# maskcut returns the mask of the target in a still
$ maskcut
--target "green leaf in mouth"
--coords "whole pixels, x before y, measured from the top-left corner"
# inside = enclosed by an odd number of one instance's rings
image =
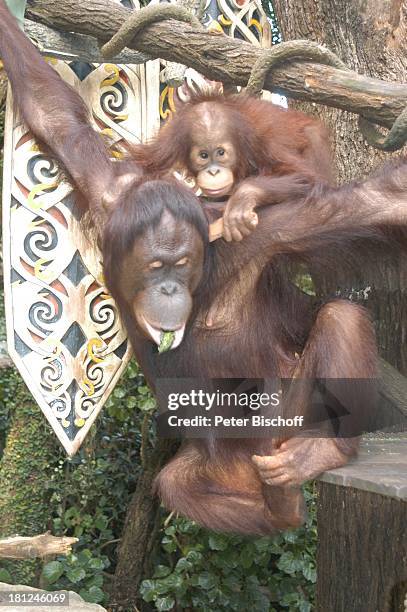
[[[161,332],[160,343],[159,347],[158,348],[158,352],[161,353],[165,352],[171,349],[173,343],[175,339],[175,332],[173,331],[167,331],[165,332]]]

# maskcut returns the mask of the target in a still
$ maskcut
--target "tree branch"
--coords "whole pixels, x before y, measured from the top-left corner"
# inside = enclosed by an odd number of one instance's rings
[[[78,542],[78,538],[70,537],[56,537],[47,532],[47,533],[31,537],[16,536],[0,540],[0,558],[25,559],[58,555],[66,555],[71,552],[72,545]]]
[[[275,69],[266,81],[266,88],[294,99],[323,104],[356,113],[380,125],[390,128],[407,105],[407,84],[391,83],[358,75],[354,72],[303,62],[294,62]],[[218,80],[227,84],[246,85],[253,65],[262,53],[262,49],[248,43],[221,35],[215,35],[170,19],[163,22],[154,24],[143,30],[128,46],[155,59],[159,57],[173,62],[184,63],[213,80]],[[28,0],[27,17],[51,28],[96,37],[101,45],[109,40],[129,16],[131,11],[108,0],[92,0],[85,3],[80,0]]]
[[[100,48],[96,39],[87,35],[59,31],[42,24],[37,23],[25,18],[24,28],[26,33],[44,55],[68,61],[85,61],[93,63],[102,63],[105,61],[102,55]],[[115,56],[115,62],[119,64],[141,64],[152,59],[150,55],[133,50],[127,49]]]

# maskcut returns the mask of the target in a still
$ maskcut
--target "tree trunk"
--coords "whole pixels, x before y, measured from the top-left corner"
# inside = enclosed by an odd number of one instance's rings
[[[323,43],[340,57],[350,68],[368,76],[403,82],[407,81],[407,2],[403,0],[330,0],[274,0],[273,4],[284,40],[305,38]],[[339,274],[330,275],[323,285],[333,290],[339,286],[346,290],[353,288],[362,290],[369,286],[373,288],[364,302],[373,313],[381,355],[407,375],[407,257],[387,258],[380,262],[378,257],[372,265],[365,265],[360,277],[352,279],[352,285]],[[325,122],[331,130],[338,179],[340,183],[368,174],[390,156],[369,147],[364,141],[358,129],[356,116],[345,111],[312,106],[301,102],[301,110],[317,113]]]
[[[154,479],[161,468],[174,453],[179,443],[173,440],[158,439],[155,447],[145,454],[144,465],[138,480],[136,489],[127,512],[122,538],[118,552],[118,562],[115,573],[115,579],[111,593],[111,603],[127,606],[131,604],[136,605],[139,599],[139,585],[143,577],[149,574],[153,560],[153,554],[158,543],[159,536],[160,514],[159,502],[152,494],[152,487]]]

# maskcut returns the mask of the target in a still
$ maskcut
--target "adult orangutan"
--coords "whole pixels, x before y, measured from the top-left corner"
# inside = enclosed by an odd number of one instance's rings
[[[162,174],[171,170],[183,170],[193,177],[203,194],[212,200],[229,198],[223,215],[225,240],[240,240],[251,232],[257,224],[257,214],[253,211],[260,206],[289,200],[295,197],[303,197],[317,184],[331,183],[330,152],[328,134],[322,123],[300,112],[284,109],[270,102],[242,95],[221,96],[218,92],[211,95],[192,96],[192,100],[181,107],[150,143],[134,147],[133,156],[147,172]]]
[[[209,245],[207,221],[201,205],[193,193],[174,179],[146,180],[135,163],[112,163],[101,138],[91,129],[86,108],[79,97],[45,62],[17,26],[4,3],[0,0],[0,52],[22,114],[35,136],[43,142],[64,165],[100,231],[106,281],[116,299],[137,358],[153,390],[159,377],[253,378],[294,377],[308,381],[319,379],[375,379],[377,358],[373,329],[365,309],[342,299],[326,303],[314,312],[302,295],[278,274],[277,260],[280,255],[303,257],[324,264],[324,246],[335,246],[351,252],[355,240],[367,238],[385,242],[392,231],[407,224],[407,162],[405,158],[382,174],[339,189],[320,184],[303,196],[298,190],[289,202],[260,207],[258,228],[241,242],[217,241]],[[165,505],[213,529],[258,534],[299,524],[302,519],[300,484],[327,469],[343,465],[358,446],[354,438],[320,438],[296,436],[276,446],[271,438],[189,440],[157,476],[156,487]],[[163,330],[176,332],[172,351],[159,355],[156,346]],[[293,386],[290,409],[300,414],[307,410],[303,396]],[[352,410],[367,403],[356,394],[342,400]]]

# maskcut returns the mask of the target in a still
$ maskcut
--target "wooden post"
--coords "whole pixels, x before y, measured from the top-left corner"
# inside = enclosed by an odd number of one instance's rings
[[[365,441],[359,458],[345,467],[325,473],[318,484],[318,504],[317,601],[315,611],[320,612],[405,612],[404,604],[407,591],[407,434],[391,434],[386,437],[373,438]]]

